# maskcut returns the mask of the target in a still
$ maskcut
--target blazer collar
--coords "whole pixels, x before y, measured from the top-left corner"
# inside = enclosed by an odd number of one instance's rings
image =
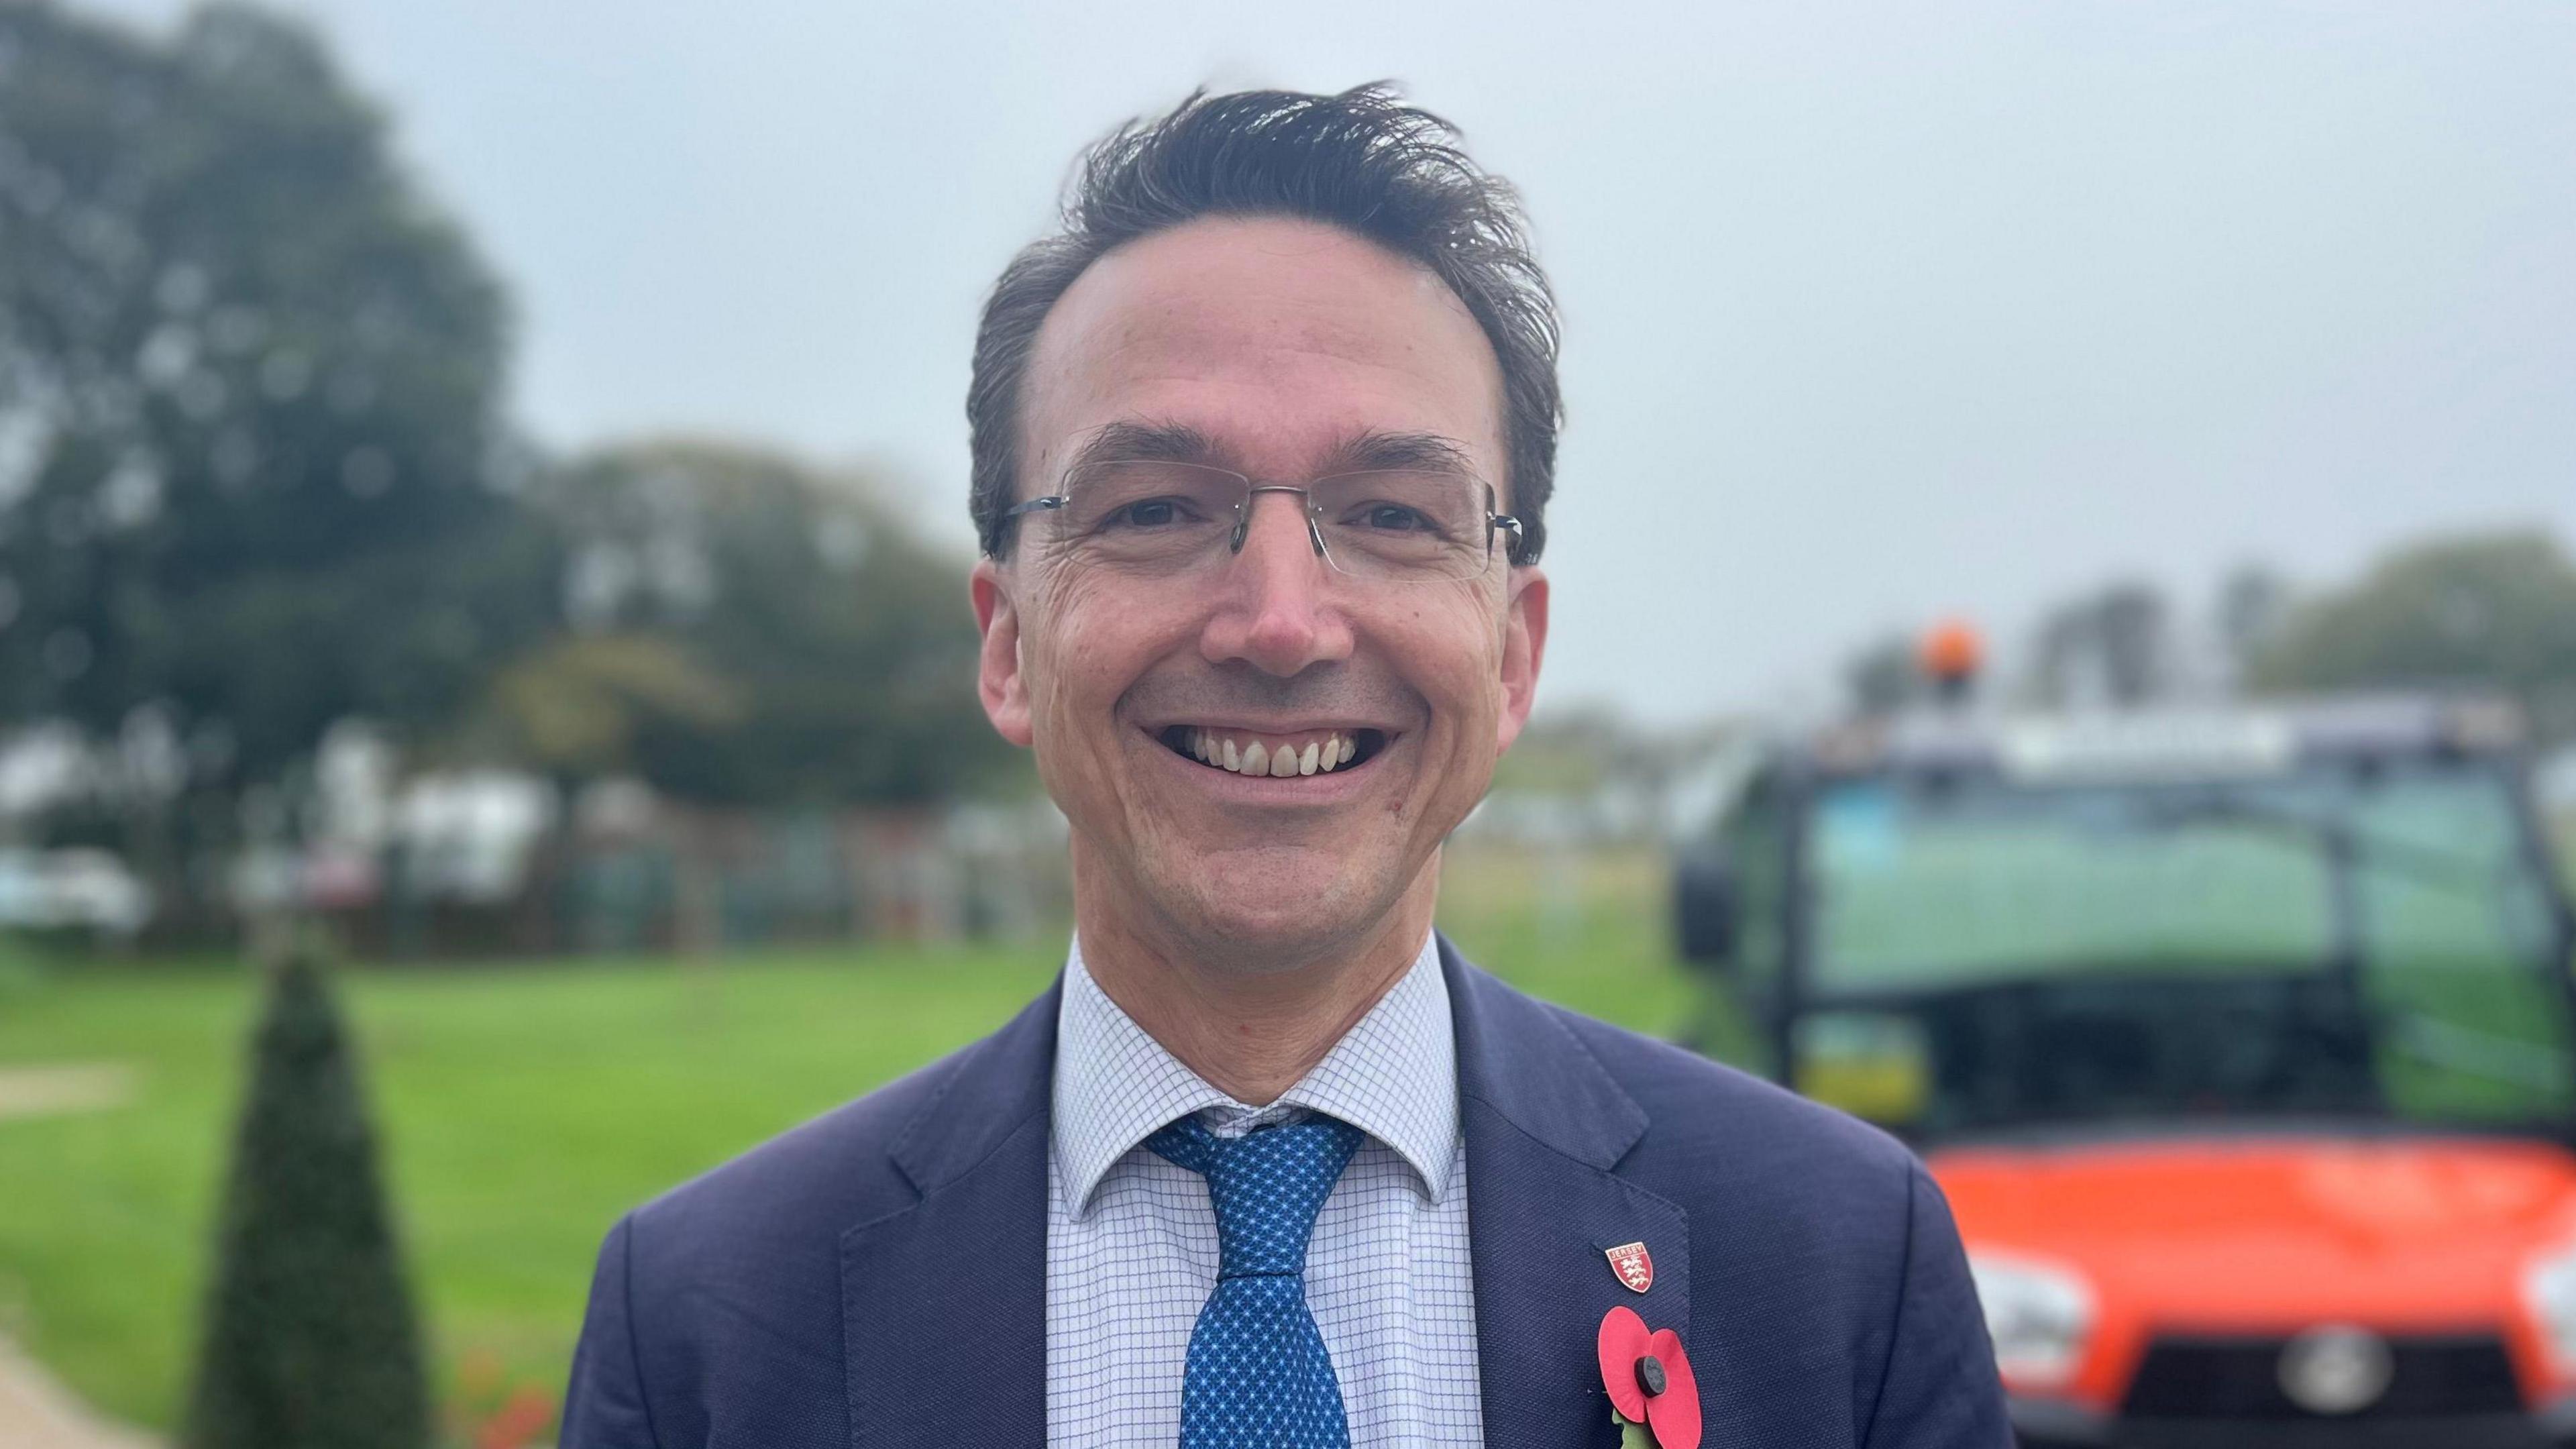
[[[1035,1115],[1044,1120],[1055,1053],[1056,1026],[1063,986],[1061,974],[1044,994],[1024,1008],[999,1031],[961,1051],[939,1089],[891,1144],[890,1155],[918,1191],[927,1197],[976,1167]]]
[[[1536,1142],[1594,1168],[1609,1169],[1643,1136],[1646,1113],[1547,1006],[1521,994],[1465,960],[1445,935],[1435,941],[1455,1024],[1459,1089],[1462,1099],[1482,1102]],[[961,1052],[941,1087],[892,1144],[893,1160],[924,1195],[952,1181],[987,1156],[1031,1116],[1048,1108],[1063,985],[1062,976],[999,1031]]]
[[[1437,939],[1456,1025],[1461,1098],[1482,1102],[1539,1144],[1596,1169],[1611,1169],[1643,1135],[1648,1121],[1643,1110],[1549,1007],[1521,994],[1469,963],[1444,936]]]
[[[1494,1449],[1562,1449],[1618,1443],[1594,1347],[1602,1316],[1614,1306],[1631,1306],[1654,1328],[1688,1328],[1692,1242],[1687,1214],[1677,1205],[1613,1171],[1646,1134],[1648,1115],[1558,1014],[1470,965],[1442,941],[1456,1017],[1469,1190],[1470,1243],[1485,1442]],[[1611,1266],[1610,1248],[1643,1243],[1654,1265],[1651,1286],[1641,1294],[1628,1289]]]
[[[1045,1441],[1045,1297],[1047,1216],[1047,1098],[1054,1054],[1060,982],[998,1032],[958,1054],[926,1104],[890,1146],[890,1156],[920,1196],[915,1201],[846,1230],[840,1241],[845,1377],[851,1442],[860,1449],[937,1449],[959,1444],[1042,1445]]]

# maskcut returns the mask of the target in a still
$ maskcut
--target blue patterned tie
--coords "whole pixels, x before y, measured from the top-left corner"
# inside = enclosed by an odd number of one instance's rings
[[[1306,1302],[1304,1272],[1309,1240],[1319,1211],[1362,1140],[1360,1129],[1320,1115],[1303,1122],[1259,1128],[1236,1139],[1218,1138],[1192,1117],[1173,1123],[1146,1139],[1151,1151],[1206,1178],[1219,1230],[1219,1277],[1189,1340],[1183,1391],[1180,1449],[1346,1449],[1350,1443],[1344,1405],[1330,1357]]]

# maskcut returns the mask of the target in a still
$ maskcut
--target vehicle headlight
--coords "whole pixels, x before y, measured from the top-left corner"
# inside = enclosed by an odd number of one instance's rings
[[[2567,1245],[2533,1260],[2524,1268],[2523,1283],[2525,1297],[2555,1366],[2563,1372],[2576,1374],[2576,1245]]]
[[[2094,1300],[2088,1284],[2072,1271],[2015,1258],[1973,1252],[1968,1259],[2002,1376],[2020,1383],[2051,1386],[2071,1378],[2080,1362],[2094,1319]]]

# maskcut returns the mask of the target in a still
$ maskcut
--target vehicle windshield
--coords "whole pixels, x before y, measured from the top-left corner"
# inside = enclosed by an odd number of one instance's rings
[[[1988,776],[1888,776],[1829,785],[1818,798],[1807,839],[1812,949],[1793,1043],[1802,1088],[1903,1130],[1936,1135],[2056,1121],[2330,1115],[2473,1127],[2562,1123],[2576,1112],[2568,1006],[2547,881],[2520,833],[2508,776],[2476,764],[2431,761],[2329,766],[2241,781],[2034,785]]]

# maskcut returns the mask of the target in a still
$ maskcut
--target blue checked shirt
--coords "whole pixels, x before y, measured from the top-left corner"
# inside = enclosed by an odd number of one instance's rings
[[[1185,1357],[1192,1330],[1216,1280],[1219,1240],[1204,1178],[1152,1154],[1142,1143],[1163,1124],[1192,1113],[1220,1136],[1321,1111],[1368,1134],[1319,1215],[1307,1257],[1307,1300],[1338,1376],[1353,1446],[1475,1446],[1483,1443],[1465,1179],[1451,1010],[1435,946],[1428,940],[1407,973],[1299,1084],[1266,1109],[1243,1105],[1197,1076],[1138,1027],[1089,977],[1076,940],[1065,973],[1053,1083],[1046,1288],[1048,1440],[1057,1449],[1174,1445],[1178,1441]]]

